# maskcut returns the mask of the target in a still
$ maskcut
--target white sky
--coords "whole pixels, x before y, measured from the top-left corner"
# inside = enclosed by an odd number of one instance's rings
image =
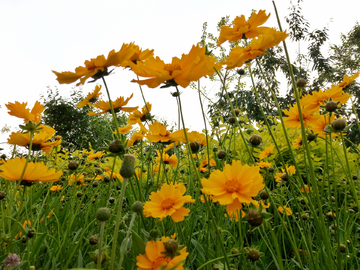
[[[3,62],[0,66],[1,89],[0,102],[0,128],[7,124],[14,130],[22,121],[8,115],[5,103],[17,101],[27,102],[31,109],[41,93],[45,93],[47,85],[53,88],[58,87],[61,95],[67,96],[75,84],[59,85],[52,71],[73,71],[78,66],[82,66],[84,61],[102,54],[106,56],[111,49],[119,50],[123,43],[134,42],[144,49],[155,49],[155,55],[169,63],[173,56],[180,57],[182,53],[188,53],[192,45],[200,41],[203,23],[208,22],[208,31],[215,33],[216,25],[222,16],[230,15],[230,21],[243,13],[247,18],[253,10],[264,9],[272,14],[265,26],[277,27],[274,9],[270,0],[247,1],[189,0],[176,1],[172,0],[134,0],[130,1],[112,0],[51,0],[0,0],[0,58]],[[327,25],[330,29],[330,42],[336,44],[340,42],[340,33],[350,31],[358,18],[359,1],[353,0],[334,1],[306,0],[301,4],[303,12],[311,25],[311,29],[322,28]],[[136,76],[131,72],[117,67],[114,74],[106,78],[113,101],[119,96],[129,97],[134,92],[134,98],[129,102],[129,106],[144,106],[138,85],[129,81]],[[169,89],[151,89],[143,87],[146,100],[153,104],[153,114],[172,122],[177,122],[177,111],[175,98],[171,97]],[[196,91],[189,89],[182,89],[183,93],[182,98],[186,123],[191,130],[201,131],[204,127]],[[280,0],[276,1],[281,18],[287,17],[290,1]],[[219,88],[219,84],[209,84],[208,90],[212,96]],[[96,84],[91,83],[83,87],[84,93],[92,91]],[[9,134],[0,135],[0,143],[5,142]],[[283,29],[287,27],[283,18]],[[0,144],[3,149],[5,144]]]

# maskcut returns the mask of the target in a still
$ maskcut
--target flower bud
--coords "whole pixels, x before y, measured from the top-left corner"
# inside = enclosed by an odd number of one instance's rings
[[[339,247],[339,249],[341,253],[345,253],[346,249],[346,246],[344,244],[340,244]]]
[[[98,242],[98,237],[95,235],[91,236],[89,239],[89,243],[92,245],[96,245]]]
[[[159,231],[155,229],[152,229],[150,232],[150,234],[151,238],[156,239],[159,235]]]
[[[68,168],[71,170],[76,170],[78,167],[78,163],[74,160],[70,161],[68,164]]]
[[[104,264],[107,258],[106,254],[107,253],[101,252],[100,264],[101,264],[102,266],[103,262]],[[94,256],[93,261],[97,266],[99,257],[99,252],[100,251],[96,250]]]
[[[95,189],[98,185],[99,185],[97,181],[94,181],[92,185]]]
[[[342,119],[338,119],[334,120],[331,124],[331,125],[335,130],[339,131],[343,130],[346,126],[346,121]]]
[[[28,238],[32,238],[35,234],[35,230],[33,229],[29,229],[29,231],[27,233]]]
[[[103,172],[102,168],[95,168],[96,175],[97,174],[102,174]]]
[[[240,111],[237,107],[236,109],[234,109],[235,114],[237,117],[240,113]]]
[[[125,154],[124,157],[120,171],[120,175],[124,178],[130,178],[134,175],[135,169],[135,156],[130,154]]]
[[[201,146],[199,142],[197,141],[193,142],[191,142],[190,145],[191,150],[193,153],[197,153],[199,150]]]
[[[109,145],[109,151],[113,153],[118,153],[124,150],[124,147],[121,141],[119,140],[116,140],[112,141]]]
[[[287,181],[288,179],[288,177],[287,173],[283,173],[280,177],[283,181]]]
[[[217,153],[217,157],[220,159],[221,159],[225,158],[226,154],[227,153],[223,150],[219,150]]]
[[[109,200],[109,201],[112,205],[115,201],[115,198],[114,197],[110,197]]]
[[[306,80],[302,78],[301,78],[297,80],[297,86],[302,88],[306,86]]]
[[[234,124],[236,120],[235,117],[229,117],[228,120],[230,124]]]
[[[164,245],[166,252],[170,253],[174,253],[176,252],[178,248],[178,244],[176,240],[174,239],[169,239],[168,241],[164,243]]]
[[[2,191],[0,191],[0,200],[4,199],[6,196],[6,192]]]
[[[259,251],[255,249],[251,249],[248,254],[248,258],[253,261],[255,261],[259,260],[260,256],[260,252]]]
[[[261,199],[264,200],[268,199],[269,197],[269,195],[267,191],[265,190],[261,190],[259,194]]]
[[[132,208],[133,212],[138,213],[142,213],[143,211],[143,209],[144,203],[139,201],[135,201],[132,206]]]
[[[315,140],[316,139],[316,135],[312,133],[309,133],[307,136],[307,140],[310,142]]]
[[[254,227],[260,226],[262,223],[263,217],[260,211],[254,209],[250,209],[248,213],[246,215],[246,219],[249,224]]]
[[[326,111],[331,112],[335,112],[338,106],[338,103],[333,101],[328,101],[325,105],[325,107]]]
[[[236,70],[237,74],[239,74],[241,76],[245,74],[245,70],[243,69],[238,69]]]
[[[274,168],[273,167],[269,167],[268,170],[268,172],[273,173],[274,172]]]
[[[109,208],[108,208],[102,207],[104,208],[99,208],[96,213],[96,218],[100,221],[106,221],[111,217],[111,213]]]
[[[251,135],[251,136],[249,140],[252,145],[256,146],[261,144],[262,140],[262,139],[258,134],[255,134]]]

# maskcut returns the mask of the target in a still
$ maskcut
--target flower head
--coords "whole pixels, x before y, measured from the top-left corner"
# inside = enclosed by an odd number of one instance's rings
[[[91,77],[95,81],[105,76],[110,74],[112,71],[108,72],[108,67],[113,66],[121,66],[124,62],[129,60],[134,53],[133,47],[128,44],[123,44],[121,48],[117,53],[115,50],[110,51],[107,58],[103,55],[98,56],[89,60],[85,60],[85,67],[80,66],[75,69],[75,72],[70,72],[68,71],[59,73],[61,72],[52,71],[57,77],[58,82],[61,84],[69,84],[75,82],[80,79],[80,82],[76,84],[76,86],[83,85],[87,79]]]
[[[178,161],[176,155],[172,155],[170,156],[163,151],[162,158],[162,159],[165,164],[169,164],[176,168]],[[157,149],[157,153],[156,162],[159,163],[160,163],[161,159],[161,155],[159,151]]]
[[[92,104],[97,101],[97,100],[102,93],[100,91],[102,86],[97,84],[93,92],[88,93],[88,95],[82,100],[77,104],[77,107],[81,107],[80,108],[90,104]]]
[[[179,265],[178,264],[182,261],[186,261],[185,260],[188,254],[185,247],[180,250],[178,250],[179,254],[173,257],[169,256],[166,256],[165,252],[165,247],[164,243],[165,243],[171,239],[168,237],[163,237],[157,241],[152,240],[147,242],[145,249],[145,254],[141,254],[136,257],[138,270],[149,270],[166,269],[183,270],[184,268],[182,264]],[[176,265],[178,266],[176,268],[172,268]]]
[[[37,123],[39,123],[41,119],[41,114],[44,110],[44,106],[38,101],[35,102],[34,106],[30,112],[30,109],[25,107],[27,107],[27,102],[23,103],[18,103],[20,102],[15,101],[15,103],[8,102],[10,103],[4,105],[9,109],[9,115],[15,116],[19,118],[23,118],[25,122],[31,121]]]
[[[343,87],[343,88],[345,87],[354,81],[359,75],[359,71],[353,74],[353,75],[349,77],[346,74],[343,78],[343,81],[338,84],[339,87]]]
[[[272,153],[274,149],[274,145],[272,145],[270,146],[265,148],[265,150],[260,152],[259,157],[260,160],[262,160],[268,157]]]
[[[170,135],[171,134],[170,131],[167,130],[166,125],[162,124],[161,123],[157,121],[150,125],[149,124],[149,128],[150,132],[146,135],[146,138],[151,142],[167,142],[172,141],[172,139]]]
[[[272,163],[268,162],[261,161],[256,164],[256,165],[261,168],[266,168],[271,166],[271,164]]]
[[[143,50],[138,46],[133,43],[130,43],[129,46],[132,47],[133,51],[133,53],[129,60],[120,65],[124,67],[129,67],[128,61],[129,61],[135,64],[137,64],[137,62],[146,60],[147,59],[152,58],[154,54],[154,50],[148,50],[150,49]]]
[[[52,191],[56,191],[54,192],[58,191],[61,191],[62,189],[62,185],[54,185],[49,189]]]
[[[152,106],[148,101],[145,106],[142,108],[141,112],[138,110],[136,110],[129,115],[128,118],[127,122],[130,124],[134,124],[138,123],[139,119],[142,122],[146,121],[149,117],[150,119],[150,112],[152,108]]]
[[[260,35],[264,29],[269,27],[258,27],[266,22],[270,16],[270,12],[267,16],[264,10],[261,10],[257,13],[253,13],[249,20],[247,22],[244,15],[238,16],[232,21],[233,27],[226,26],[222,26],[220,31],[220,35],[218,39],[219,41],[217,46],[219,46],[226,41],[235,42],[243,38],[244,37],[248,38],[252,38],[256,37]]]
[[[292,144],[294,148],[299,149],[297,148],[301,148],[302,144],[302,139],[301,135],[296,139],[294,140]]]
[[[301,125],[299,113],[297,104],[296,104],[288,110],[286,110],[282,111],[289,117],[284,118],[284,123],[287,128],[299,128]],[[302,116],[305,128],[309,126],[312,123],[316,121],[319,117],[319,115],[313,115],[315,111],[303,108],[302,109]]]
[[[139,63],[135,64],[129,62],[129,64],[132,69],[138,76],[148,78],[144,80],[132,80],[132,82],[136,82],[142,85],[146,85],[151,88],[155,88],[164,82],[168,86],[175,85],[179,85],[185,88],[189,85],[191,81],[196,81],[205,76],[210,76],[215,72],[214,67],[218,69],[222,68],[220,64],[216,63],[216,57],[205,55],[205,47],[201,47],[197,45],[190,50],[189,54],[183,54],[181,58],[173,57],[172,62],[166,65],[159,57],[151,58]]]
[[[186,191],[185,187],[182,183],[178,184],[171,184],[169,185],[165,183],[162,186],[160,190],[156,192],[152,192],[150,196],[149,195],[150,201],[145,202],[144,209],[144,214],[148,217],[160,218],[160,220],[167,216],[171,216],[174,222],[178,222],[184,220],[184,217],[189,214],[190,210],[183,207],[184,203],[191,203],[196,201],[189,195],[182,196]]]
[[[116,134],[118,133],[120,134],[125,134],[130,133],[128,132],[132,129],[132,125],[127,125],[123,127],[119,127],[118,130],[118,132],[116,130],[112,133]]]
[[[285,213],[285,214],[289,216],[290,215],[292,215],[292,210],[288,207],[283,206],[279,206],[278,209],[279,212],[283,214]]]
[[[99,151],[98,152],[90,154],[87,158],[89,162],[90,161],[95,160],[100,158],[105,155],[107,154],[103,153],[105,152]]]
[[[53,168],[50,168],[45,165],[44,162],[36,162],[38,163],[29,162],[27,166],[24,174],[22,180],[30,183],[35,181],[48,182],[53,182],[57,181],[63,175],[62,171],[55,172],[57,171]],[[16,181],[20,180],[26,161],[26,158],[15,158],[6,161],[5,163],[1,165],[0,176],[8,180]]]
[[[133,145],[137,142],[143,139],[145,135],[148,131],[145,129],[144,129],[141,127],[140,131],[134,132],[131,137],[130,140],[128,140],[126,144],[126,148],[127,148]]]
[[[234,211],[241,208],[241,203],[249,203],[253,201],[252,197],[256,196],[264,187],[263,178],[259,172],[260,168],[257,166],[242,165],[240,161],[234,161],[232,165],[226,164],[222,171],[216,170],[212,172],[209,179],[203,178],[201,182],[203,186],[202,192],[206,194],[211,195],[214,202],[218,202],[222,205],[227,205],[227,211]]]
[[[132,95],[125,100],[124,97],[120,96],[119,98],[112,102],[113,108],[115,113],[122,111],[128,112],[132,112],[136,110],[139,107],[125,107],[133,96],[133,94],[130,94]],[[93,105],[92,106],[102,111],[95,113],[89,110],[88,115],[91,116],[104,114],[107,112],[111,112],[110,102],[104,101],[100,100],[102,101],[99,101]]]
[[[318,136],[323,137],[325,137],[326,133],[325,131],[325,127],[330,124],[335,120],[335,115],[333,114],[329,119],[327,115],[322,116],[317,119],[316,121],[312,122],[310,128],[314,133],[314,134],[318,134]],[[335,133],[332,133],[333,138],[334,137],[339,135]]]
[[[3,266],[5,270],[10,270],[21,264],[20,256],[15,253],[10,253],[7,257],[2,263]]]

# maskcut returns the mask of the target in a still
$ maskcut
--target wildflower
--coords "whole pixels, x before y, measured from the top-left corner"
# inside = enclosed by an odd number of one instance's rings
[[[355,73],[350,77],[349,78],[346,74],[343,78],[343,81],[337,85],[340,87],[344,87],[343,88],[345,87],[354,81],[359,75],[359,71]]]
[[[119,174],[121,173],[112,172],[109,170],[110,171],[106,171],[101,175],[97,175],[95,179],[96,180],[102,180],[106,177],[107,177],[111,178],[112,176],[113,180],[114,180],[118,179],[121,183],[123,181],[123,177]]]
[[[41,114],[44,110],[44,106],[38,101],[35,102],[34,106],[31,111],[27,108],[27,102],[23,103],[18,103],[20,102],[15,101],[15,103],[8,102],[10,103],[6,104],[5,105],[9,110],[8,114],[19,118],[23,118],[26,124],[29,120],[35,123],[39,123],[41,119]]]
[[[85,67],[80,66],[75,69],[75,72],[69,72],[69,71],[58,73],[60,72],[52,71],[57,77],[58,82],[61,84],[69,84],[75,82],[80,79],[80,82],[76,84],[76,86],[83,85],[88,78],[93,78],[92,82],[110,74],[112,71],[108,72],[108,67],[113,66],[121,66],[124,62],[129,60],[134,53],[133,47],[128,44],[123,44],[120,50],[117,52],[113,50],[109,52],[107,59],[102,55],[96,57],[85,61]]]
[[[241,213],[241,218],[245,216],[246,215],[245,212],[240,209],[238,209],[234,211],[227,211],[227,213],[225,215],[229,217],[230,217],[231,221],[232,220],[238,221],[239,219],[239,213]]]
[[[132,112],[136,110],[139,107],[125,107],[129,101],[133,96],[133,94],[131,94],[131,96],[125,100],[122,96],[112,102],[113,108],[115,113],[122,111],[128,112]],[[88,112],[88,115],[91,116],[104,114],[107,112],[111,112],[110,102],[102,101],[103,100],[99,101],[93,105],[92,106],[101,110],[101,112],[97,113],[95,113],[91,111]]]
[[[130,140],[127,141],[126,148],[127,148],[133,145],[138,141],[143,139],[145,135],[148,131],[145,129],[141,128],[141,130],[133,133],[130,139]]]
[[[70,175],[68,183],[71,187],[75,182],[78,188],[79,185],[81,185],[85,186],[86,185],[84,181],[84,175],[82,174],[75,176],[77,175],[71,174],[73,175]]]
[[[143,122],[150,118],[150,112],[152,108],[152,105],[148,102],[145,104],[147,105],[142,108],[141,112],[138,110],[136,110],[128,116],[128,118],[127,122],[130,124],[134,124],[138,123],[139,120]]]
[[[100,158],[105,155],[106,155],[104,152],[100,151],[96,152],[98,153],[93,153],[91,154],[87,157],[88,161],[91,161],[95,159],[95,160]]]
[[[189,142],[199,142],[202,147],[203,147],[207,144],[206,140],[206,136],[203,134],[196,131],[192,131],[192,132],[187,133]]]
[[[324,138],[326,134],[325,129],[325,127],[331,123],[335,120],[335,115],[333,114],[330,119],[325,115],[320,117],[315,121],[311,123],[310,129],[315,133],[313,134],[319,134],[317,135]],[[338,136],[338,134],[334,133],[333,132],[332,136]]]
[[[2,263],[4,270],[10,270],[21,264],[20,256],[15,253],[10,253],[7,257]]]
[[[129,60],[120,65],[124,67],[129,67],[128,61],[132,62],[132,63],[137,64],[140,60],[140,62],[150,58],[153,58],[154,53],[154,50],[148,50],[150,49],[143,50],[138,46],[133,43],[130,43],[129,46],[132,47],[133,51],[133,53]]]
[[[284,214],[284,213],[289,216],[290,215],[292,215],[293,214],[291,209],[287,207],[283,206],[279,206],[277,210],[281,213]]]
[[[262,33],[262,30],[265,30],[269,27],[258,27],[266,22],[270,16],[270,12],[267,16],[264,10],[261,10],[257,13],[253,13],[247,22],[244,15],[238,16],[232,21],[233,27],[226,26],[222,26],[220,32],[220,37],[219,35],[217,46],[219,46],[226,41],[235,42],[243,38],[254,38],[258,36]]]
[[[176,168],[178,161],[176,155],[172,155],[170,156],[163,151],[162,155],[162,159],[164,163],[165,164],[169,164]],[[160,151],[157,150],[157,154],[156,161],[158,163],[160,163],[161,159],[161,156]]]
[[[313,188],[309,188],[308,185],[304,185],[304,186],[301,190],[302,193],[305,193],[306,190],[306,193],[310,193],[308,192]]]
[[[144,80],[132,80],[132,82],[136,82],[141,85],[146,85],[151,88],[157,88],[161,83],[165,83],[165,86],[179,85],[184,88],[185,88],[189,85],[191,81],[196,81],[205,76],[210,76],[215,72],[214,68],[220,69],[222,65],[216,63],[216,57],[206,55],[205,51],[205,47],[201,47],[197,45],[190,50],[189,54],[183,54],[181,58],[173,57],[171,64],[165,64],[159,57],[151,58],[135,64],[129,62],[130,67],[138,76],[148,78]]]
[[[163,184],[160,190],[156,192],[152,192],[150,196],[149,195],[150,201],[145,202],[144,209],[144,214],[148,217],[160,218],[160,220],[167,216],[171,216],[174,222],[178,222],[184,220],[184,217],[187,216],[190,211],[182,206],[186,203],[190,203],[194,202],[190,195],[182,196],[186,191],[186,187],[182,184]]]
[[[170,134],[172,133],[166,129],[166,125],[164,125],[156,121],[153,124],[149,125],[149,129],[150,131],[146,136],[147,139],[151,142],[167,142],[171,140]]]
[[[293,106],[288,110],[283,110],[283,112],[289,117],[284,118],[284,123],[287,128],[299,128],[301,125],[299,113],[298,108],[296,104]],[[316,111],[302,108],[302,115],[305,128],[309,126],[312,123],[316,121],[319,117],[319,115],[314,115],[312,114]]]
[[[176,252],[174,257],[170,256],[166,256],[165,244],[171,239],[168,237],[162,237],[159,241],[152,240],[147,242],[145,249],[145,254],[141,254],[136,257],[138,270],[145,270],[168,269],[180,270],[184,269],[183,264],[178,265],[182,261],[186,261],[185,260],[188,254],[185,247],[180,250]],[[176,265],[178,266],[176,268],[172,268]]]
[[[302,139],[301,135],[296,139],[295,139],[293,143],[292,142],[293,147],[297,149],[301,147],[302,145]]]
[[[265,150],[260,152],[259,157],[260,160],[262,160],[270,156],[270,155],[274,149],[274,146],[272,145],[270,146],[265,148]]]
[[[269,162],[267,162],[261,161],[257,163],[257,166],[261,168],[264,168],[271,167],[271,163]]]
[[[274,177],[276,182],[280,183],[280,181],[281,183],[283,179],[280,177],[285,173],[283,172],[278,172],[280,173],[276,173]]]
[[[296,172],[296,169],[294,165],[293,165],[286,167],[288,173],[293,174],[297,173]]]
[[[278,45],[281,41],[285,40],[288,35],[285,30],[285,32],[276,31],[274,28],[268,28],[265,33],[257,38],[252,40],[251,42],[247,47],[243,48],[237,46],[233,48],[229,55],[225,60],[223,64],[227,65],[226,69],[232,69],[238,67],[240,67],[246,62],[264,54],[264,51],[274,46]]]
[[[55,172],[57,171],[53,168],[50,168],[45,165],[44,166],[44,162],[28,162],[25,172],[22,178],[22,180],[30,183],[34,181],[49,182],[54,182],[58,180],[62,175],[62,171]],[[6,161],[1,166],[0,176],[8,180],[16,181],[20,180],[26,161],[26,158],[13,158],[15,159],[10,159]]]
[[[53,191],[58,192],[56,191],[61,191],[62,190],[62,186],[60,185],[55,185],[51,187],[50,190]]]
[[[119,127],[118,129],[118,133],[122,134],[126,134],[127,133],[132,129],[132,125],[127,125],[123,127]],[[116,130],[112,133],[117,134],[117,131]]]
[[[200,167],[200,171],[202,172],[206,172],[208,171],[207,167],[208,167],[207,165],[209,164],[209,160],[207,156],[206,159],[207,160],[202,161],[202,162],[199,167]],[[210,156],[210,165],[211,167],[215,167],[216,165],[216,164],[215,160],[211,158],[212,156],[211,154]]]
[[[102,93],[100,91],[102,86],[96,85],[96,86],[93,92],[88,93],[88,95],[82,100],[77,104],[77,107],[81,108],[87,105],[89,105],[95,103],[99,97]]]
[[[212,199],[214,202],[218,202],[222,205],[227,205],[227,211],[234,211],[241,208],[241,203],[249,203],[253,201],[252,197],[256,196],[264,187],[263,179],[259,172],[260,168],[255,166],[242,165],[240,161],[234,161],[232,165],[226,164],[222,171],[216,170],[212,172],[209,179],[203,178],[201,182],[203,186],[202,192],[206,194],[213,195]]]
[[[140,175],[142,179],[143,176],[144,178],[145,172],[143,172],[141,168],[136,168],[135,170],[135,174],[138,179],[140,179]]]

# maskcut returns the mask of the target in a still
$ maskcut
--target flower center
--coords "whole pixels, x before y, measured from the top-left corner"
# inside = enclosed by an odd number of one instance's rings
[[[164,69],[164,70],[168,71],[170,76],[172,75],[173,71],[177,70],[181,70],[180,65],[176,64],[165,64]]]
[[[167,265],[171,259],[170,257],[166,257],[163,255],[164,256],[159,256],[157,259],[152,262],[151,270],[154,270],[161,269],[162,266],[167,266]]]
[[[231,193],[238,192],[239,191],[241,187],[241,183],[235,179],[236,180],[229,180],[225,182],[225,188],[227,192],[227,193]]]
[[[174,204],[173,200],[170,198],[168,198],[164,200],[161,205],[163,209],[170,209]]]

